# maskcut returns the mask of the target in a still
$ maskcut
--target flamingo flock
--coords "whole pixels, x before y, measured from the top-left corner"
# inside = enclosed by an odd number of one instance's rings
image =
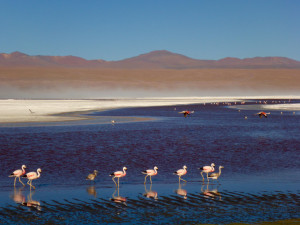
[[[203,177],[202,173],[206,173],[207,175],[207,181],[208,183],[210,178],[215,180],[219,178],[221,174],[221,169],[225,167],[219,165],[219,173],[211,173],[215,171],[214,166],[216,165],[213,163],[209,166],[204,166],[198,169],[201,169],[201,175],[204,182],[204,175]],[[117,189],[119,186],[119,178],[125,177],[126,175],[127,167],[123,167],[123,171],[117,171],[110,174],[109,176],[112,176],[112,179],[115,184]],[[142,174],[146,175],[144,181],[144,185],[146,185],[147,178],[149,175],[150,182],[152,186],[152,181],[151,177],[157,175],[158,173],[158,167],[154,165],[154,169],[148,169],[144,171],[142,171]],[[187,181],[181,178],[183,176],[187,174],[187,167],[185,164],[182,169],[179,169],[172,174],[179,176],[178,177],[179,184],[181,180],[182,181],[187,182]],[[95,178],[94,174],[89,174],[87,180],[94,180]],[[115,178],[118,178],[118,182],[115,181]],[[90,176],[92,176],[92,179],[88,178]]]
[[[34,190],[35,188],[36,187],[32,185],[32,181],[39,178],[41,174],[39,174],[43,171],[39,168],[38,167],[37,172],[32,172],[26,173],[26,165],[22,165],[21,169],[16,170],[8,177],[15,177],[14,184],[14,188],[16,184],[16,180],[17,176],[19,178],[19,182],[22,183],[23,187],[24,186],[26,185],[22,182],[20,178],[23,177],[28,179],[27,185],[28,184],[30,187],[31,190],[31,186]]]
[[[36,172],[32,172],[26,173],[25,168],[26,170],[26,165],[22,165],[21,169],[16,170],[8,177],[15,177],[14,184],[14,188],[16,185],[16,179],[19,178],[19,182],[24,186],[26,185],[21,181],[20,177],[29,179],[27,183],[31,188],[35,189],[35,186],[32,185],[32,181],[36,179],[40,178],[42,170],[39,167]],[[201,175],[204,182],[204,178],[203,173],[207,173],[207,181],[209,182],[209,179],[217,179],[220,177],[221,173],[221,169],[225,167],[219,165],[219,173],[212,173],[216,170],[214,168],[215,164],[213,163],[209,166],[204,166],[198,169],[202,170],[201,171]],[[109,176],[112,176],[112,179],[116,186],[117,187],[119,187],[119,179],[126,176],[127,167],[123,167],[123,171],[117,171],[110,174]],[[156,176],[158,173],[158,167],[154,165],[154,169],[148,169],[144,171],[142,171],[142,174],[146,175],[144,181],[144,186],[146,183],[148,175],[152,186],[152,176]],[[179,184],[181,180],[185,182],[187,182],[187,181],[181,178],[183,176],[187,174],[187,167],[185,164],[182,169],[179,169],[173,173],[173,174],[178,176],[179,182]],[[94,181],[99,171],[95,170],[90,174],[86,177],[86,180]],[[115,181],[115,178],[118,178],[118,182]],[[208,175],[210,173],[212,174]]]

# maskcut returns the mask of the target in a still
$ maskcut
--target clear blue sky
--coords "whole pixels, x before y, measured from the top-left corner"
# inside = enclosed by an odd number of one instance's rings
[[[135,56],[155,50],[167,50],[198,59],[220,59],[226,57],[234,57],[243,58],[259,56],[282,56],[300,60],[300,0],[294,0],[156,0],[66,0],[0,0],[0,53],[7,53],[20,51],[30,55],[74,55],[89,59],[118,60]]]

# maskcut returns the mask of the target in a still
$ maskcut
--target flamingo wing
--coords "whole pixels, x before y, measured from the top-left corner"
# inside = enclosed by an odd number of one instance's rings
[[[30,172],[25,175],[25,177],[27,177],[29,179],[36,179],[37,177],[37,173],[35,172]]]
[[[20,169],[16,170],[9,176],[19,176],[23,175],[23,171]]]

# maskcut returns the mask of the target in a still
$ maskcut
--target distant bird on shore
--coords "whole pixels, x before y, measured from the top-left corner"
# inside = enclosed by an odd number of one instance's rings
[[[260,112],[255,115],[258,115],[261,119],[264,115],[265,118],[267,118],[267,115],[271,113]]]
[[[158,167],[156,166],[155,165],[154,169],[149,169],[142,172],[144,174],[146,174],[144,184],[146,183],[146,180],[149,175],[150,177],[150,181],[152,185],[152,181],[151,177],[157,175],[157,173]]]
[[[206,173],[207,175],[207,180],[209,183],[208,174],[209,173],[211,173],[215,171],[214,166],[216,165],[213,163],[212,162],[211,166],[204,166],[198,169],[202,170],[201,171],[201,175],[203,179],[204,182],[204,178],[203,173]]]
[[[111,123],[114,124],[115,124],[115,120],[111,120]]]
[[[183,114],[186,119],[187,115],[189,115],[195,112],[193,111],[189,111],[185,110],[185,111],[178,112],[178,113]]]
[[[21,169],[15,170],[11,175],[10,173],[9,177],[15,177],[14,182],[14,187],[16,183],[16,179],[17,177],[19,178],[19,182],[22,183],[23,187],[24,186],[26,185],[21,181],[20,177],[24,175],[26,172],[25,170],[26,166],[24,165],[22,165]]]
[[[119,178],[126,176],[126,172],[127,168],[125,167],[123,167],[123,171],[117,171],[109,175],[109,176],[113,176],[112,180],[113,180],[117,187],[118,186],[119,186]],[[115,182],[114,178],[118,177],[116,178],[118,178],[118,184]]]
[[[179,183],[181,179],[182,180],[185,182],[188,182],[180,177],[184,175],[187,173],[187,166],[185,166],[184,164],[183,169],[180,169],[175,172],[174,173],[174,174],[179,176]]]
[[[29,188],[33,187],[35,190],[35,186],[32,185],[32,180],[37,179],[39,178],[41,174],[39,174],[43,171],[39,168],[38,167],[37,172],[30,172],[22,176],[28,179],[28,180],[27,184],[31,187]]]
[[[96,170],[94,170],[93,173],[89,174],[86,178],[86,180],[94,181],[94,180],[96,177],[98,173],[98,171]]]
[[[225,167],[222,166],[219,166],[219,172],[217,173],[212,173],[208,175],[208,178],[211,179],[215,179],[215,180],[219,178],[221,174],[221,169]]]
[[[35,113],[30,109],[29,110],[31,114],[33,114]]]

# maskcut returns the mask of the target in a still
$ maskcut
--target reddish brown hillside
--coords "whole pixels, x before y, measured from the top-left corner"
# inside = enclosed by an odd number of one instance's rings
[[[78,68],[100,68],[123,69],[184,69],[227,68],[250,69],[275,68],[296,69],[300,68],[300,62],[292,59],[281,57],[260,57],[240,59],[236,58],[226,58],[219,60],[203,60],[193,59],[180,54],[173,53],[165,50],[155,51],[130,58],[118,61],[88,60],[74,56],[31,56],[18,52],[7,54],[4,53],[0,54],[0,66],[25,67],[29,67],[33,66],[38,67],[55,67]]]

